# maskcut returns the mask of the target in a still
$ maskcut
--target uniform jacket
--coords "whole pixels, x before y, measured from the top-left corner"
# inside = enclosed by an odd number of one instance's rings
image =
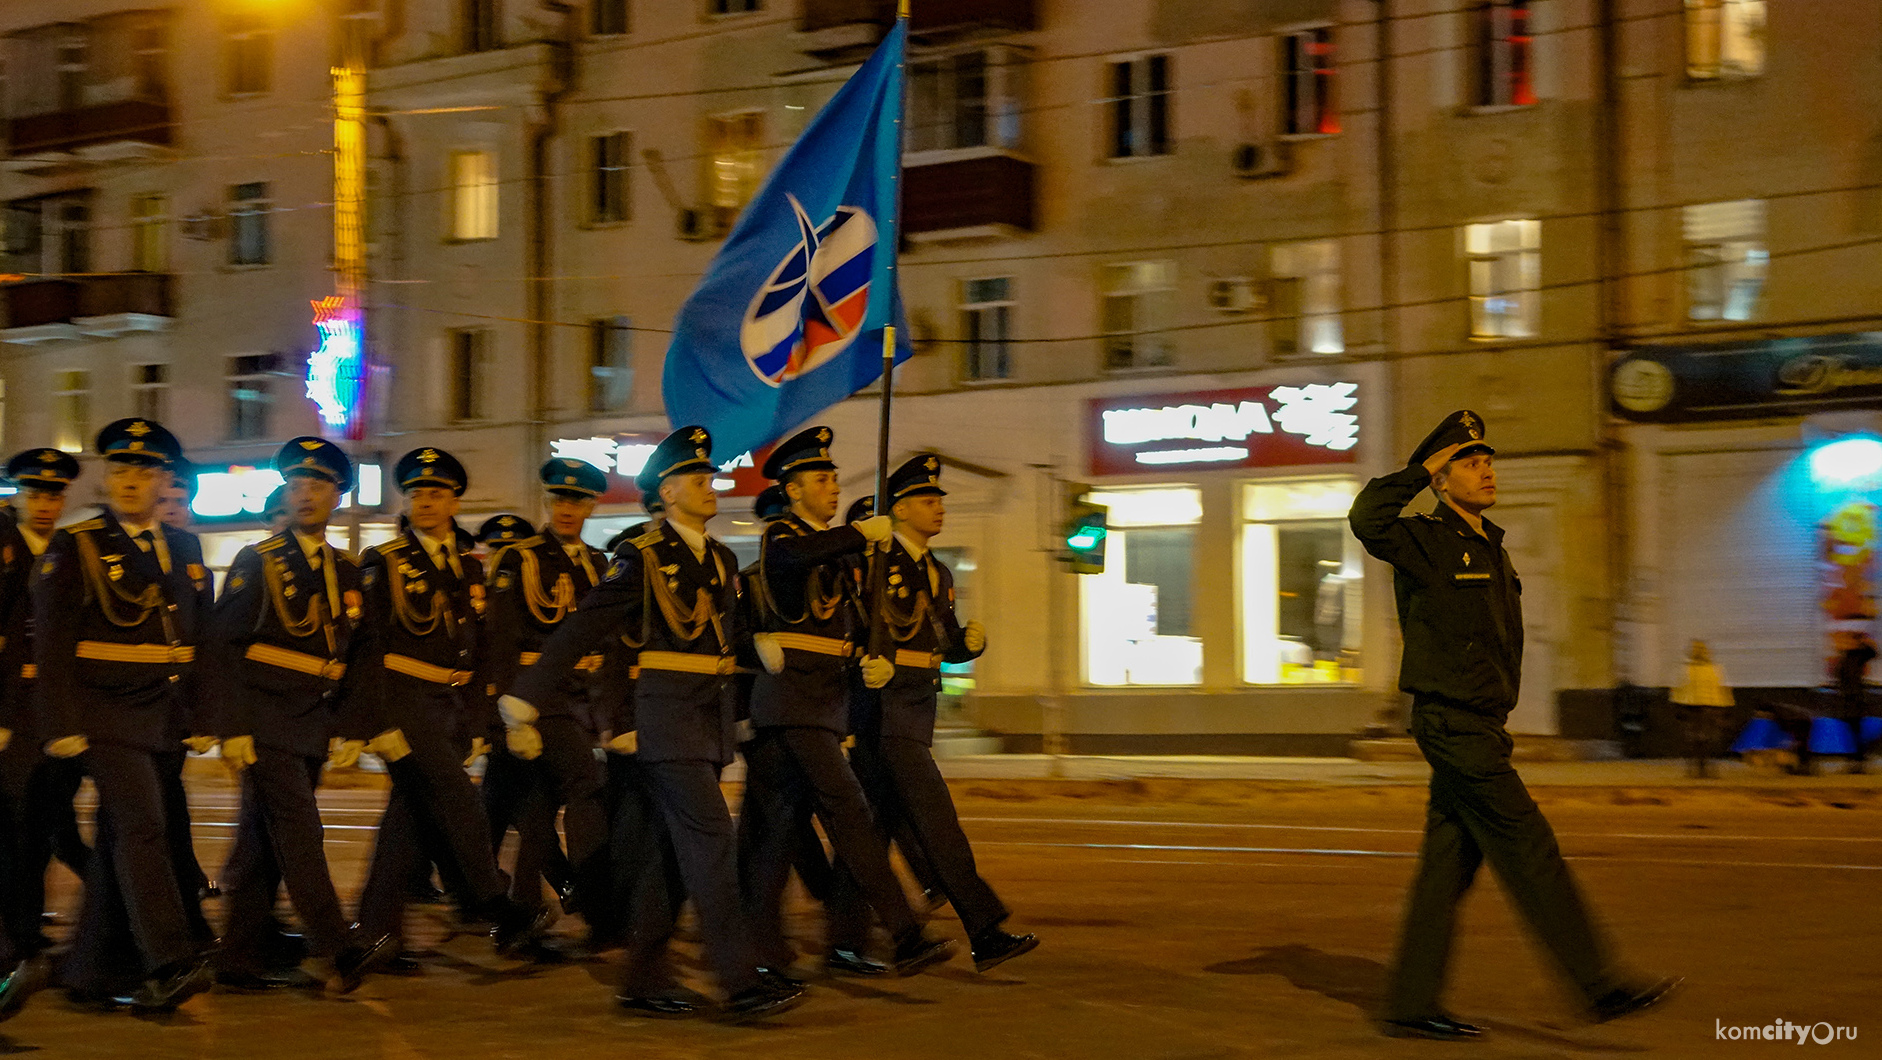
[[[780,674],[757,673],[752,691],[751,720],[754,726],[804,726],[828,729],[843,735],[848,731],[846,673],[852,663],[849,656],[822,653],[800,645],[830,641],[853,643],[858,624],[848,558],[860,555],[868,543],[859,530],[846,526],[819,531],[793,513],[768,525],[760,546],[760,557],[750,585],[756,629],[783,635],[784,670]],[[819,638],[811,642],[792,638]]]
[[[611,638],[626,637],[639,651],[641,669],[635,684],[633,730],[638,732],[639,756],[645,760],[706,760],[722,765],[730,762],[734,751],[734,724],[729,691],[731,668],[738,659],[753,662],[736,595],[737,558],[726,545],[710,539],[702,562],[670,524],[621,544],[603,580],[547,641],[541,662],[519,675],[515,694],[541,709],[554,697],[579,659],[602,647]],[[693,673],[652,667],[650,654],[659,652],[696,656],[725,673]]]
[[[1402,509],[1430,484],[1430,474],[1419,464],[1369,482],[1356,499],[1348,517],[1354,534],[1371,555],[1391,564],[1404,648],[1398,687],[1409,693],[1439,697],[1501,719],[1514,707],[1518,695],[1523,644],[1519,578],[1502,543],[1504,531],[1485,518],[1481,536],[1450,506],[1440,503],[1433,514],[1401,516]]]
[[[33,583],[34,646],[41,702],[50,738],[73,735],[155,751],[175,750],[181,737],[209,730],[208,718],[198,723],[193,710],[204,698],[197,692],[194,660],[204,621],[213,603],[213,591],[196,536],[158,523],[172,566],[166,575],[155,552],[144,552],[108,509],[99,516],[56,531],[39,561]]]
[[[334,709],[343,668],[351,659],[355,628],[363,619],[360,568],[343,550],[328,549],[333,578],[330,585],[325,568],[316,572],[290,529],[240,551],[231,566],[206,636],[204,677],[210,700],[218,710],[218,736],[251,735],[258,744],[306,757],[325,755],[334,727]]]
[[[431,736],[452,740],[485,736],[497,723],[493,701],[476,681],[479,657],[483,568],[459,539],[461,576],[448,567],[437,569],[415,531],[408,529],[395,539],[369,549],[360,563],[365,618],[357,631],[358,642],[343,684],[339,724],[341,736],[363,740],[392,727],[402,729],[409,738]],[[460,675],[463,683],[454,685],[427,680],[387,668],[386,656],[395,655]]]
[[[36,723],[37,711],[32,701],[33,683],[22,677],[23,668],[33,662],[30,635],[32,615],[29,591],[35,557],[17,526],[16,514],[10,506],[0,506],[0,727],[14,732],[13,744],[37,747],[51,737]]]
[[[963,663],[978,657],[980,652],[969,651],[954,609],[953,578],[948,568],[929,550],[921,561],[914,558],[897,536],[886,555],[887,567],[879,586],[873,568],[863,574],[865,613],[870,622],[886,621],[895,672],[889,684],[877,692],[863,688],[860,682],[851,682],[851,723],[857,734],[904,738],[932,744],[940,686],[940,662]],[[882,559],[871,553],[871,566]]]
[[[484,663],[485,683],[490,694],[508,692],[523,667],[534,665],[551,633],[571,614],[604,573],[609,562],[600,550],[582,544],[588,564],[578,563],[567,554],[560,539],[546,531],[541,535],[502,545],[488,557]],[[545,714],[574,714],[592,730],[588,713],[592,671],[572,670],[555,698],[541,706]],[[605,653],[597,653],[598,659],[605,660]]]

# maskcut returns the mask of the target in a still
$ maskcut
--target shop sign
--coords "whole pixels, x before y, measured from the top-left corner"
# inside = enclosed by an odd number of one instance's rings
[[[1802,414],[1845,408],[1882,406],[1882,332],[1752,340],[1701,346],[1636,348],[1614,364],[1609,379],[1614,414],[1638,422],[1684,422]]]
[[[608,488],[599,501],[605,504],[638,503],[642,496],[633,481],[667,432],[626,432],[604,437],[556,439],[551,442],[551,457],[583,460],[602,470],[608,477]],[[754,497],[770,483],[759,472],[759,461],[748,451],[722,465],[713,485],[723,496]]]
[[[285,481],[272,467],[232,464],[215,467],[201,467],[197,474],[197,491],[191,503],[192,520],[208,524],[224,522],[260,522],[268,496]],[[377,509],[383,501],[381,465],[375,462],[355,464],[356,490],[360,502],[365,508]],[[342,496],[337,509],[349,509],[355,498],[355,492],[350,492]]]
[[[1355,463],[1359,429],[1356,382],[1244,388],[1157,395],[1137,395],[1090,400],[1088,434],[1092,475],[1138,474],[1168,469],[1207,469]]]

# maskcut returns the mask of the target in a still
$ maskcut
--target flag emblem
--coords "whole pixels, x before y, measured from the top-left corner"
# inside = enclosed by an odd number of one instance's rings
[[[868,307],[878,230],[870,214],[858,206],[839,206],[833,216],[819,225],[813,224],[796,195],[785,195],[794,216],[800,238],[783,257],[749,305],[740,333],[741,349],[755,374],[773,388],[812,370],[844,352],[858,337]]]

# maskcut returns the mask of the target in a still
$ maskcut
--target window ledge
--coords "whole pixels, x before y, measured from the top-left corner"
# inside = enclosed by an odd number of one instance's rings
[[[1175,151],[1167,151],[1163,153],[1121,156],[1106,156],[1102,161],[1107,164],[1116,165],[1135,165],[1168,160],[1175,157]]]
[[[1461,113],[1467,116],[1478,116],[1530,111],[1540,108],[1542,100],[1533,103],[1525,104],[1479,104],[1467,105],[1461,109]]]
[[[455,237],[446,237],[441,241],[446,245],[471,245],[494,242],[498,240],[498,236],[463,238]]]
[[[971,147],[934,149],[904,152],[904,165],[910,167],[938,164],[988,157],[1010,157],[1025,161],[1031,160],[1016,149],[994,145],[981,145]]]
[[[616,221],[591,221],[583,223],[580,227],[582,230],[595,231],[619,229],[630,227],[633,223],[630,218]],[[463,241],[466,242],[482,242],[481,241]]]
[[[1103,367],[1102,370],[1106,376],[1149,376],[1171,371],[1176,367],[1172,361],[1164,364],[1120,367]]]
[[[1693,88],[1726,85],[1740,85],[1762,80],[1765,75],[1761,73],[1751,74],[1721,74],[1709,77],[1694,76],[1689,73],[1680,79],[1682,87]]]
[[[275,264],[271,261],[259,263],[228,263],[221,266],[221,271],[232,273],[253,272],[272,268]]]
[[[1336,139],[1341,133],[1308,132],[1310,133],[1287,133],[1279,134],[1276,139],[1283,142],[1294,143]]]

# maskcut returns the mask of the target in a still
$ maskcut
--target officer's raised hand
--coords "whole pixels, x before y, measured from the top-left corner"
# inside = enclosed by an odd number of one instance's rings
[[[1432,454],[1423,461],[1423,466],[1428,473],[1435,474],[1439,471],[1454,458],[1458,451],[1471,442],[1460,442],[1443,447]]]

